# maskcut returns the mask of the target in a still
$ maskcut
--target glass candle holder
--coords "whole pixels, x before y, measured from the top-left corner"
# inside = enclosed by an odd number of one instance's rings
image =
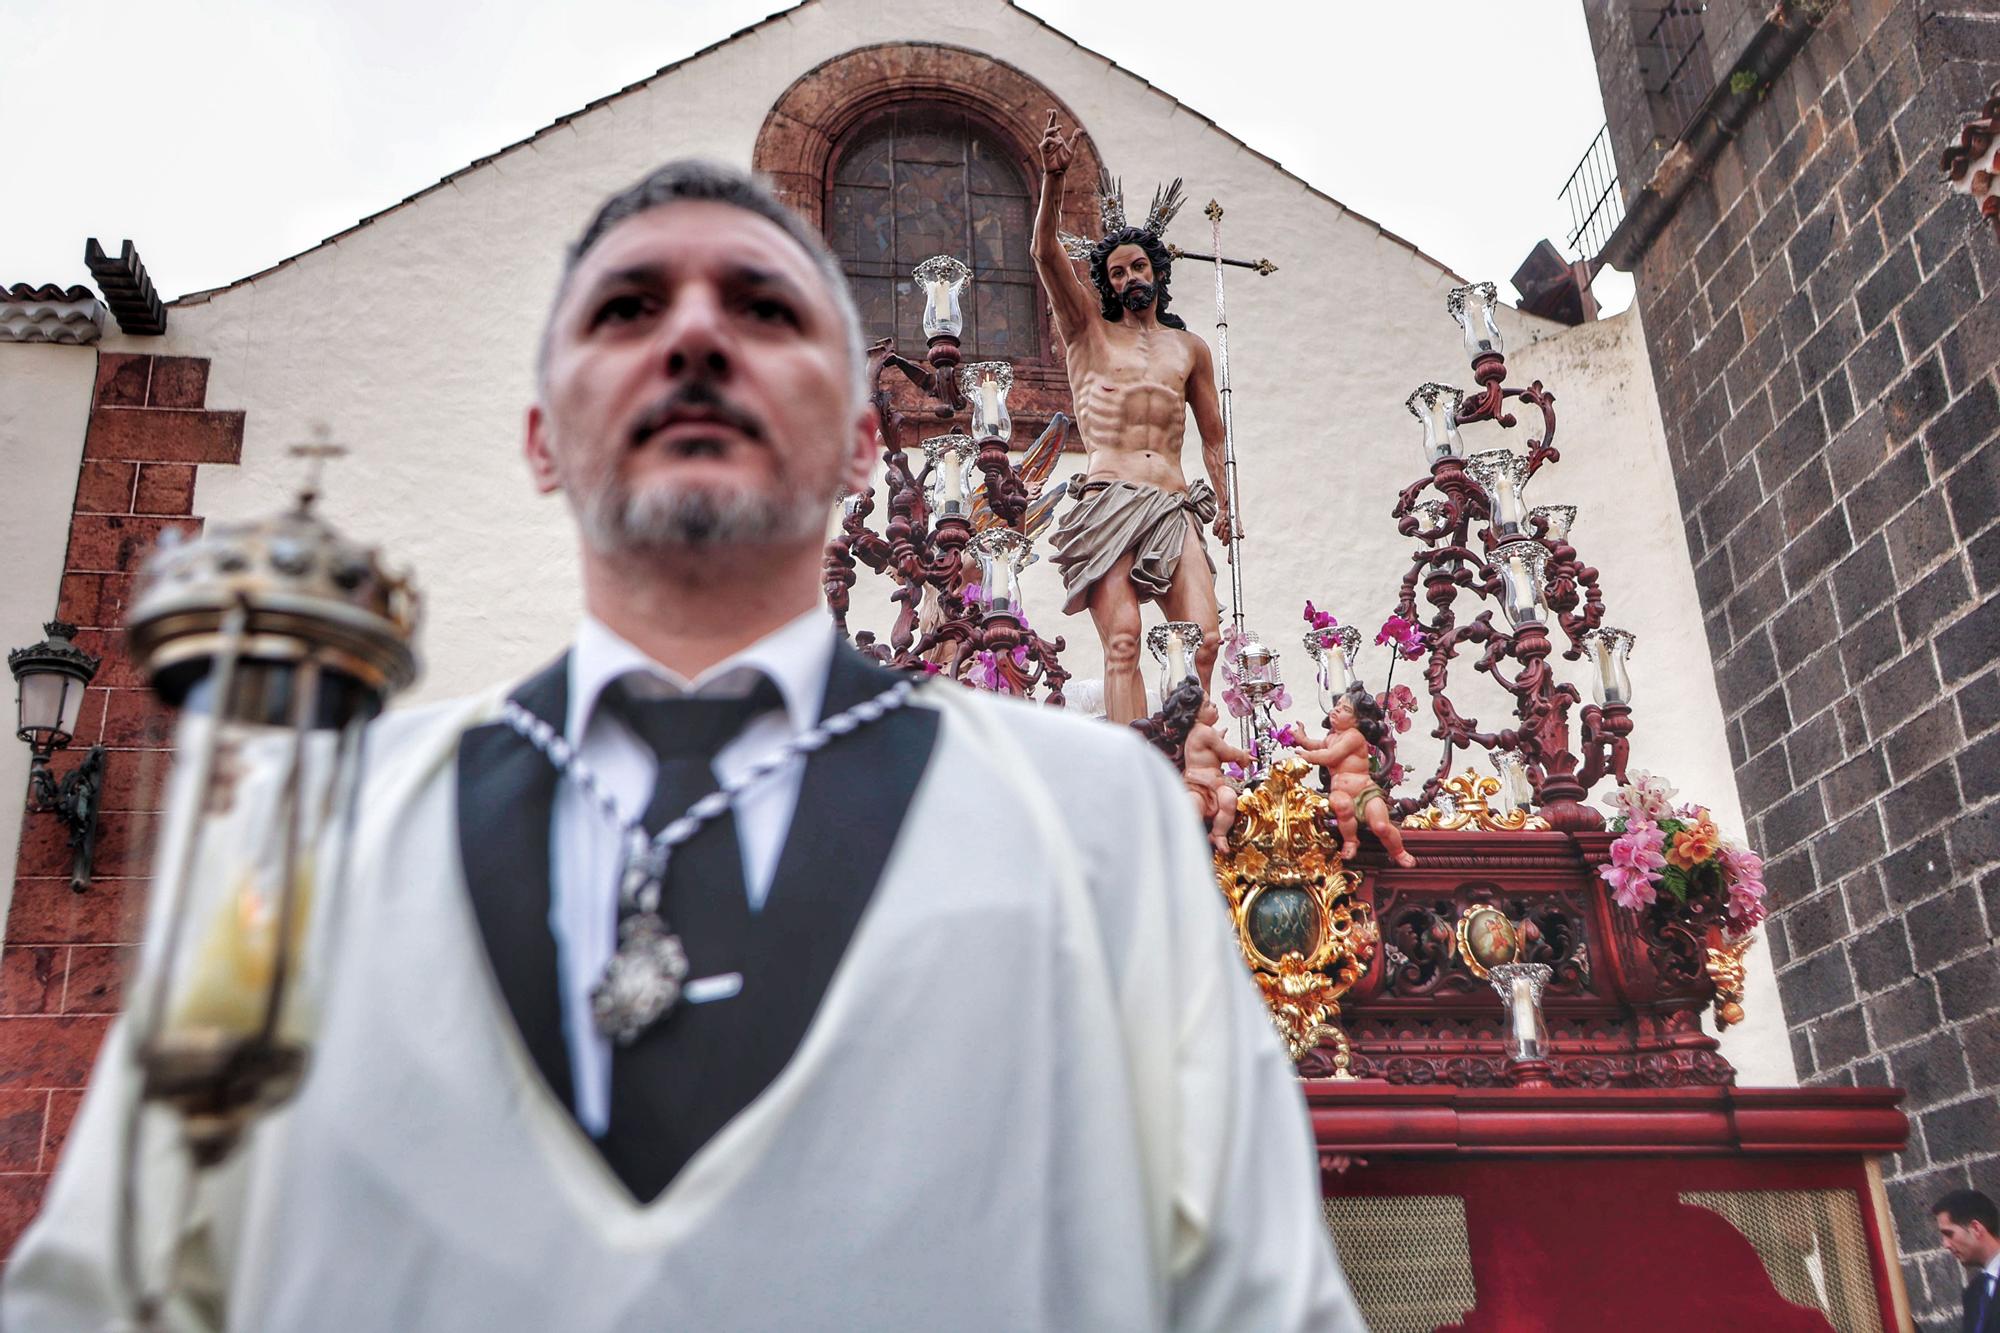
[[[1303,634],[1303,646],[1315,665],[1316,695],[1322,714],[1330,714],[1335,703],[1357,680],[1352,664],[1360,646],[1360,631],[1354,626],[1340,626],[1329,629],[1309,630]]]
[[[1544,505],[1529,509],[1529,527],[1531,532],[1536,518],[1546,519],[1546,537],[1550,542],[1567,541],[1578,512],[1577,507],[1572,505]]]
[[[1196,652],[1202,641],[1202,627],[1195,622],[1167,621],[1150,629],[1147,634],[1147,647],[1160,666],[1159,695],[1162,702],[1186,679],[1196,675]]]
[[[1488,980],[1500,997],[1507,1015],[1506,1047],[1508,1059],[1515,1062],[1547,1060],[1549,1052],[1549,1037],[1542,1009],[1542,991],[1552,975],[1552,968],[1546,964],[1513,962],[1495,965],[1488,969]]]
[[[1007,616],[1024,623],[1019,575],[1027,560],[1030,544],[1027,538],[1013,529],[996,526],[985,529],[972,538],[969,547],[978,564],[984,599],[983,608],[985,617]]]
[[[929,489],[930,502],[938,516],[965,518],[969,512],[968,466],[977,453],[977,446],[970,436],[954,433],[928,438],[922,444],[924,455],[933,468]]]
[[[1632,701],[1632,686],[1628,671],[1628,656],[1637,641],[1631,632],[1611,626],[1602,626],[1584,635],[1583,640],[1587,656],[1593,667],[1593,692],[1598,705],[1630,705]]]
[[[1495,803],[1502,818],[1532,808],[1533,792],[1524,757],[1517,751],[1506,750],[1493,752],[1492,759],[1500,787]]]
[[[961,295],[964,285],[971,277],[971,271],[964,263],[951,256],[937,255],[922,261],[913,269],[913,277],[924,300],[922,329],[928,339],[947,337],[955,339],[962,335],[964,322],[961,305]]]
[[[1539,542],[1528,540],[1508,543],[1494,552],[1493,561],[1502,582],[1501,597],[1502,610],[1511,627],[1517,631],[1529,624],[1542,625],[1547,623],[1548,614],[1543,597],[1543,583],[1548,556],[1547,548]]]
[[[1527,511],[1523,496],[1529,476],[1529,465],[1525,458],[1506,448],[1475,453],[1466,463],[1466,471],[1480,486],[1488,501],[1490,529],[1497,542],[1506,542],[1529,535],[1526,527]]]
[[[959,386],[971,406],[971,434],[976,440],[1010,439],[1012,424],[1006,398],[1013,384],[1013,370],[1007,362],[991,361],[967,364],[960,369]]]
[[[1504,343],[1496,322],[1497,285],[1489,281],[1470,284],[1452,289],[1447,298],[1448,311],[1461,328],[1466,355],[1475,362],[1486,356],[1504,354]]]
[[[1456,427],[1456,418],[1464,394],[1454,387],[1428,381],[1410,394],[1405,403],[1406,409],[1422,423],[1424,431],[1424,453],[1426,465],[1432,467],[1448,459],[1463,459],[1467,453]]]

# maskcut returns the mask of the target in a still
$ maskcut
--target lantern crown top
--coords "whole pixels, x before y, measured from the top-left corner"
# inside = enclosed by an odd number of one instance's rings
[[[960,286],[973,276],[970,269],[965,263],[953,256],[940,254],[927,258],[916,265],[911,274],[917,282],[926,286],[938,281],[943,281],[955,288]]]
[[[17,681],[24,675],[40,672],[55,672],[68,675],[87,684],[93,678],[100,664],[100,658],[74,646],[72,640],[79,629],[76,625],[57,619],[43,623],[44,641],[31,646],[8,652],[8,667]]]
[[[264,519],[213,526],[193,541],[170,529],[140,571],[128,625],[132,655],[170,703],[201,673],[184,670],[217,655],[228,625],[240,610],[250,655],[296,662],[317,654],[373,691],[390,693],[415,679],[416,665],[411,643],[418,620],[418,597],[407,576],[386,570],[375,549],[347,538],[313,510],[316,486],[307,484],[294,508]]]
[[[1498,287],[1493,281],[1482,281],[1453,288],[1447,295],[1447,310],[1453,318],[1461,323],[1465,321],[1468,306],[1479,307],[1490,307],[1498,301]]]
[[[1452,386],[1436,382],[1426,382],[1411,392],[1405,402],[1406,409],[1413,416],[1421,420],[1427,410],[1433,410],[1441,404],[1448,402],[1455,412],[1464,397],[1463,391]]]

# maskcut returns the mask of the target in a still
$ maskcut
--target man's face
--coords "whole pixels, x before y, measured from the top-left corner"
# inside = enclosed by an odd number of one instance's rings
[[[1106,274],[1113,291],[1127,310],[1139,311],[1152,304],[1156,295],[1156,276],[1150,260],[1141,246],[1129,243],[1115,248],[1106,259]]]
[[[1945,1249],[1964,1266],[1975,1269],[1982,1268],[2000,1249],[2000,1242],[1979,1221],[1957,1222],[1947,1213],[1940,1213],[1936,1215],[1939,1237]]]
[[[842,316],[814,263],[779,227],[754,213],[719,202],[689,201],[655,207],[616,224],[578,264],[551,319],[540,401],[529,411],[526,453],[541,491],[566,490],[590,545],[598,551],[651,551],[712,545],[817,543],[837,492],[866,485],[874,416],[856,391]]]

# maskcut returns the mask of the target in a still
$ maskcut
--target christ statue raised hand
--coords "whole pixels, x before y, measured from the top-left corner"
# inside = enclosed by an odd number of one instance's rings
[[[1224,476],[1224,427],[1209,347],[1168,312],[1171,256],[1159,233],[1166,225],[1157,208],[1145,226],[1115,226],[1089,248],[1090,283],[1077,277],[1058,229],[1063,188],[1073,151],[1052,110],[1040,148],[1043,174],[1031,250],[1064,347],[1075,416],[1086,452],[1087,472],[1077,500],[1052,537],[1066,590],[1066,614],[1088,608],[1103,648],[1106,716],[1127,723],[1146,713],[1140,651],[1142,601],[1156,601],[1170,620],[1195,622],[1204,630],[1195,665],[1207,691],[1219,645],[1215,568],[1202,539],[1204,523],[1225,543],[1233,531]],[[1187,413],[1191,408],[1201,439],[1206,479],[1189,484],[1180,465]]]

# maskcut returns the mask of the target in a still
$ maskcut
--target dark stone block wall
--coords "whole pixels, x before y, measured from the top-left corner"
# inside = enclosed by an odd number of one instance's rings
[[[1963,1276],[1937,1245],[1929,1202],[1967,1183],[2000,1198],[2000,595],[2000,393],[2000,244],[1966,198],[1947,193],[1937,158],[2000,75],[2000,7],[1971,0],[1835,2],[1779,7],[1818,27],[1640,260],[1635,277],[1742,801],[1774,894],[1768,936],[1799,1074],[1808,1083],[1902,1085],[1913,1127],[1909,1149],[1884,1167],[1920,1325],[1956,1329]],[[1612,0],[1585,3],[1628,203],[1664,155],[1644,91],[1631,77],[1631,28],[1647,11]],[[1713,35],[1720,79],[1756,27],[1733,21]]]

